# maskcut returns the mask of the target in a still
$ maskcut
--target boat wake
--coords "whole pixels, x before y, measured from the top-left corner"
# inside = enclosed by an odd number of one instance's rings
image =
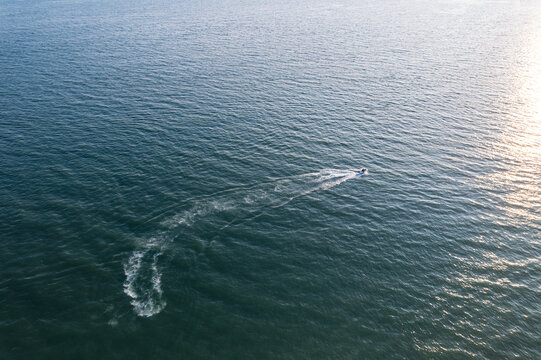
[[[166,303],[162,298],[161,279],[161,274],[158,269],[158,257],[163,254],[152,247],[144,248],[146,249],[134,251],[124,266],[124,271],[126,278],[124,285],[124,291],[128,296],[132,298],[131,303],[137,315],[145,317],[149,317],[158,313],[165,307]]]
[[[214,226],[220,231],[232,226],[252,220],[262,215],[270,209],[282,207],[299,197],[305,196],[320,190],[327,190],[356,177],[358,173],[352,170],[344,170],[326,169],[321,171],[283,178],[276,179],[254,185],[237,188],[189,201],[185,210],[167,218],[161,222],[163,229],[153,235],[134,251],[124,264],[125,281],[124,286],[124,291],[131,299],[131,304],[136,314],[143,317],[150,317],[158,313],[166,306],[161,285],[161,274],[159,264],[159,259],[165,249],[175,238],[176,230],[192,227],[196,223],[204,221]]]

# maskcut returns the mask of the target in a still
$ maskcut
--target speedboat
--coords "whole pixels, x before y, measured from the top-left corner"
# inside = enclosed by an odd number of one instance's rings
[[[367,173],[367,169],[365,168],[360,169],[357,173],[356,171],[356,176],[363,176]]]

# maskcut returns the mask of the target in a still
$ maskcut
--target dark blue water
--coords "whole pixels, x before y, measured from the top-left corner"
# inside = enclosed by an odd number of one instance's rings
[[[0,359],[537,359],[541,357],[541,6],[537,1],[214,1],[6,1],[0,3]],[[355,176],[356,169],[368,167],[367,176]]]

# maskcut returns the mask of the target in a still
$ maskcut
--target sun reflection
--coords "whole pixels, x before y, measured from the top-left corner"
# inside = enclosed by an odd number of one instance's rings
[[[531,36],[531,40],[525,44],[524,55],[524,63],[516,69],[513,80],[514,84],[510,84],[512,108],[507,111],[509,115],[496,147],[499,156],[504,162],[505,171],[494,174],[493,180],[496,187],[502,190],[504,204],[504,211],[508,216],[507,221],[519,222],[520,225],[541,227],[541,66],[541,31],[538,30],[535,36]]]

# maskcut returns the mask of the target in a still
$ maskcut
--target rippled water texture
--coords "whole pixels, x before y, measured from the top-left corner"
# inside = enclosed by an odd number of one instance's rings
[[[541,3],[534,1],[253,1],[7,1],[0,2],[0,359],[541,359]],[[369,168],[366,176],[356,175],[361,167]]]

